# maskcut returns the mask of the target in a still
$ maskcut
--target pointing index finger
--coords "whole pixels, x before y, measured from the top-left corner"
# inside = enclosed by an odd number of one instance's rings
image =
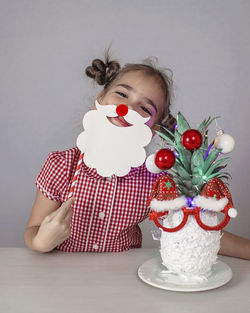
[[[58,210],[58,215],[57,213],[56,219],[64,219],[64,218],[67,214],[70,209],[71,211],[71,207],[75,200],[75,198],[71,197],[73,198],[71,198],[64,202]]]

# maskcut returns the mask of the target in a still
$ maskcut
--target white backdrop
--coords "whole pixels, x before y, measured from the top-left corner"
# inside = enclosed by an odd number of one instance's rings
[[[249,86],[250,68],[249,64],[250,46],[250,1],[214,0],[210,1],[200,0],[157,0],[120,1],[114,0],[97,1],[35,0],[0,0],[0,83],[1,125],[0,135],[1,151],[1,179],[0,246],[24,246],[23,235],[35,196],[36,190],[34,180],[41,168],[49,152],[57,150],[64,150],[75,146],[76,139],[82,128],[81,123],[83,115],[92,105],[94,97],[99,91],[84,75],[84,70],[94,58],[103,57],[104,51],[111,42],[113,55],[123,64],[129,62],[139,62],[148,56],[158,56],[159,65],[170,68],[174,71],[175,95],[173,103],[173,113],[180,111],[192,122],[192,126],[196,127],[202,119],[210,116],[221,116],[220,125],[225,131],[233,135],[236,140],[236,146],[228,170],[232,174],[231,189],[235,206],[239,211],[239,216],[225,229],[250,239],[250,210],[249,206],[250,174],[249,156],[250,148],[248,131],[250,90]],[[151,230],[155,229],[151,222],[145,221],[142,225],[144,237],[143,246],[159,245],[151,238]],[[215,124],[209,129],[215,130]]]

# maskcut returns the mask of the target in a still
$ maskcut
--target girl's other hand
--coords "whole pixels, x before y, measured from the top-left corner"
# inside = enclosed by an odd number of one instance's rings
[[[70,225],[73,212],[72,209],[72,204],[76,200],[72,197],[62,204],[58,209],[54,211],[44,218],[35,237],[33,239],[33,244],[39,251],[44,252],[48,252],[52,250],[68,238],[69,238],[71,234]]]

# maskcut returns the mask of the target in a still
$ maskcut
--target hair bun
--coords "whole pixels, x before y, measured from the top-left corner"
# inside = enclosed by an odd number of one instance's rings
[[[86,75],[91,78],[92,78],[100,85],[105,85],[111,81],[118,72],[120,68],[120,64],[118,62],[114,61],[110,61],[107,59],[105,64],[102,60],[98,59],[95,59],[92,61],[92,65],[87,67],[85,71]]]
[[[94,79],[99,85],[103,85],[105,84],[106,68],[106,67],[103,61],[99,59],[96,59],[92,61],[92,65],[87,67],[85,70],[86,75],[89,77]]]
[[[119,71],[120,69],[120,65],[119,63],[115,61],[110,61],[112,62],[107,62],[106,79],[106,83],[110,82],[116,75]]]

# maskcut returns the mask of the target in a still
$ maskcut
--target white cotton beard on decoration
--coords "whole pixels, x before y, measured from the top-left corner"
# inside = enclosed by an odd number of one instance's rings
[[[207,280],[211,273],[212,265],[216,263],[218,251],[219,251],[221,234],[220,231],[206,231],[198,225],[193,215],[189,216],[186,224],[183,228],[176,232],[166,232],[162,230],[160,242],[161,244],[160,252],[162,259],[162,264],[167,267],[167,273],[177,275],[183,282],[189,284],[198,284]],[[164,227],[170,228],[178,226],[181,222],[183,218],[183,212],[181,211],[175,211],[169,212],[168,216],[163,222]],[[202,213],[202,219],[205,224],[209,226],[218,225],[218,218],[216,213],[207,211]]]
[[[115,105],[101,105],[96,101],[97,110],[92,110],[86,113],[83,119],[83,123],[84,131],[77,137],[77,146],[84,155],[84,161],[87,166],[91,168],[95,168],[100,176],[107,177],[112,175],[123,176],[129,173],[131,167],[137,167],[143,164],[146,157],[146,153],[144,148],[150,141],[152,137],[152,133],[149,127],[145,124],[149,118],[143,118],[136,112],[132,110],[128,110],[128,114],[123,118],[133,126],[124,127],[120,127],[113,124],[107,118],[117,116]]]

